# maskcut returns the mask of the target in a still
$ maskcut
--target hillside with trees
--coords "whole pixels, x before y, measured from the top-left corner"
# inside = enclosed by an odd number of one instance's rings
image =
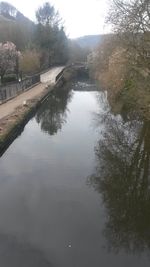
[[[21,50],[25,49],[26,46],[32,43],[33,43],[34,34],[35,30],[35,25],[32,21],[27,18],[13,6],[10,4],[6,2],[0,2],[0,42],[5,42],[10,41],[14,43],[17,47],[17,49]]]
[[[19,73],[24,76],[33,74],[49,68],[56,65],[63,65],[67,63],[82,62],[87,61],[87,57],[93,48],[95,48],[100,41],[101,43],[104,37],[103,35],[84,36],[76,39],[69,39],[66,35],[62,20],[59,14],[52,5],[48,2],[46,2],[37,9],[35,14],[36,18],[36,22],[35,23],[26,17],[18,10],[12,5],[6,2],[0,2],[0,40],[1,48],[11,42],[15,47],[16,51],[20,51],[18,58],[16,60],[16,65],[13,70],[8,67],[4,75],[5,76],[11,72],[15,74],[14,80],[18,77]],[[10,77],[7,79],[10,80]],[[3,81],[3,77],[1,81]]]
[[[51,4],[47,2],[37,9],[36,14],[36,24],[27,18],[19,11],[15,7],[10,4],[6,2],[0,2],[0,39],[1,49],[8,43],[13,43],[17,51],[20,51],[20,55],[18,61],[19,66],[19,70],[24,74],[32,74],[48,68],[55,65],[60,64],[65,64],[68,60],[68,39],[65,33],[61,18],[58,13],[55,9]],[[4,73],[10,72],[10,68]]]
[[[104,35],[89,35],[85,36],[82,36],[75,39],[74,39],[79,46],[83,48],[89,49],[93,49],[97,47],[100,42],[102,42]]]

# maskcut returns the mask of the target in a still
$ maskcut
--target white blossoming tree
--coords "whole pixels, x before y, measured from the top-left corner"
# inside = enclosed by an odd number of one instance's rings
[[[14,71],[16,74],[18,71],[18,61],[19,53],[16,49],[16,47],[14,43],[10,42],[5,42],[7,43],[0,43],[0,73],[1,83],[3,83],[3,79],[5,74],[9,71]]]

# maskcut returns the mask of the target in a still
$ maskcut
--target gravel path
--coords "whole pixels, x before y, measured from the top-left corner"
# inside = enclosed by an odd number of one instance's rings
[[[41,83],[46,83],[55,84],[55,79],[58,74],[64,69],[64,65],[63,67],[56,67],[43,74],[42,73],[40,80],[41,78]]]
[[[23,101],[25,101],[33,99],[42,93],[45,89],[47,85],[51,85],[55,84],[55,79],[57,75],[61,72],[64,67],[56,67],[41,75],[41,83],[35,86],[31,89],[21,94],[5,103],[1,105],[0,106],[0,119],[1,119],[9,115],[14,112],[17,107],[23,104]]]

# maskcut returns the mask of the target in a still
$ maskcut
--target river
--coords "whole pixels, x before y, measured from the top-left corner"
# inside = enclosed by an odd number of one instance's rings
[[[150,127],[148,122],[144,122],[139,118],[123,118],[119,115],[113,115],[110,110],[106,93],[97,90],[96,85],[89,81],[78,81],[65,88],[53,91],[48,98],[37,111],[34,117],[28,122],[23,131],[2,156],[0,160],[0,267],[121,267],[147,267],[150,263],[150,197],[149,166],[150,150],[149,137]]]

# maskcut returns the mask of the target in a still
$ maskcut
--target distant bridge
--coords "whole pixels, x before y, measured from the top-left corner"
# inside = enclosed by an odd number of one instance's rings
[[[87,62],[74,62],[67,65],[67,66],[63,68],[61,72],[57,75],[55,81],[58,82],[60,81],[58,80],[61,80],[63,76],[63,72],[66,70],[71,68],[77,71],[81,71],[87,73],[88,73],[89,68],[88,67]]]
[[[70,67],[68,66],[76,68],[81,68],[88,69],[88,67],[87,62],[74,62],[70,64],[66,67]]]

